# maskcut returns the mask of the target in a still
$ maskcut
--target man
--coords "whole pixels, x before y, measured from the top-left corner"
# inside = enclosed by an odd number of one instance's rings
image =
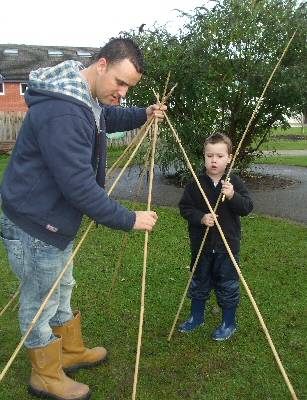
[[[143,74],[143,55],[131,39],[113,39],[101,49],[94,62],[86,68],[76,61],[66,61],[54,67],[39,69],[30,73],[29,88],[24,96],[29,107],[2,184],[3,215],[2,222],[2,236],[12,268],[21,281],[19,319],[21,331],[25,333],[47,294],[71,255],[73,242],[80,225],[84,213],[99,223],[115,229],[130,230],[152,230],[157,218],[156,212],[130,211],[108,197],[104,189],[106,152],[105,133],[134,129],[144,124],[147,119],[154,116],[161,120],[164,115],[157,104],[146,108],[134,108],[126,109],[110,105],[125,96],[129,88],[137,84]],[[32,365],[32,371],[29,389],[35,395],[55,399],[88,399],[90,395],[88,386],[74,381],[66,376],[63,370],[69,371],[100,364],[105,360],[107,352],[103,347],[88,349],[83,345],[79,313],[73,315],[70,304],[71,294],[74,283],[71,264],[35,326],[25,342]]]

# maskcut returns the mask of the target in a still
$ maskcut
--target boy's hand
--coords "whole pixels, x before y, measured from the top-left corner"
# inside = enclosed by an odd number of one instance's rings
[[[143,230],[152,231],[153,228],[158,218],[156,212],[152,211],[135,211],[136,217],[135,223],[133,227],[134,230]]]
[[[233,185],[229,182],[222,180],[221,179],[222,187],[222,191],[221,189],[222,194],[224,194],[228,200],[231,200],[234,195],[234,192]]]
[[[203,224],[209,227],[215,226],[214,225],[214,218],[212,214],[210,213],[208,213],[203,216],[201,220],[201,224]],[[217,213],[216,215],[215,213],[216,218],[218,217]]]

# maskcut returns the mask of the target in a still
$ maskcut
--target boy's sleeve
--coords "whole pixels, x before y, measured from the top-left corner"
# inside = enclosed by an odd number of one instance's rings
[[[192,193],[196,190],[192,182],[186,186],[183,195],[179,203],[179,208],[181,216],[187,220],[190,224],[195,225],[201,225],[201,220],[204,214],[205,213],[197,208],[195,199]]]
[[[242,180],[238,177],[233,175],[231,178],[231,183],[233,184],[234,190],[234,195],[232,199],[231,200],[227,200],[230,207],[234,213],[240,216],[245,216],[249,214],[253,209],[253,203],[248,191],[245,185]]]

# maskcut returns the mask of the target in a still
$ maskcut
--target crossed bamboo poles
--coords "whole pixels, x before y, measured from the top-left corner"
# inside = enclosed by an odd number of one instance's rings
[[[229,246],[218,221],[215,215],[215,211],[218,205],[220,198],[218,200],[214,211],[212,208],[201,186],[185,151],[177,134],[165,112],[163,113],[179,146],[183,154],[188,166],[207,205],[217,227],[229,255],[236,269],[242,283],[254,308],[263,330],[268,341],[276,361],[289,390],[293,399],[297,400],[297,397],[282,364],[261,314],[248,286],[234,257]],[[20,342],[12,356],[6,365],[0,376],[0,383],[8,370],[34,326],[50,298],[58,285],[66,270],[80,248],[94,222],[92,221],[89,225],[67,263],[62,272],[57,279],[26,332],[23,336]],[[146,277],[147,263],[148,243],[149,235],[147,230],[145,233],[144,256],[142,283],[140,316],[138,340],[132,399],[135,400],[140,356],[144,311]],[[146,136],[149,129],[155,120],[155,125],[153,138],[149,189],[148,196],[147,209],[150,211],[155,150],[157,135],[157,120],[152,118],[144,127],[145,132],[140,136],[139,142],[135,147],[126,164],[114,182],[107,195],[110,195],[118,181],[131,161]],[[296,32],[294,32],[270,77],[268,82],[259,100],[239,145],[241,146],[242,143],[251,123],[255,116],[261,104],[265,92],[271,80],[283,57],[287,51],[294,37]],[[235,159],[239,151],[239,146],[228,172],[227,177],[228,178]],[[166,101],[169,96],[163,96],[163,101]],[[206,233],[201,246],[202,247],[206,238]],[[198,261],[196,258],[194,268]],[[201,252],[201,248],[198,255],[198,258]],[[159,104],[159,97],[157,99]]]
[[[297,400],[296,394],[283,366],[262,316],[258,307],[246,282],[229,246],[218,221],[215,214],[220,201],[223,196],[220,194],[213,210],[202,188],[179,138],[168,117],[164,111],[165,117],[182,152],[191,173],[209,209],[210,213],[212,213],[214,220],[224,244],[242,283],[253,306],[272,351],[278,366],[292,397],[292,399]],[[257,114],[262,102],[267,89],[275,73],[286,53],[296,33],[296,30],[291,37],[271,74],[258,101],[239,143],[227,173],[226,180],[229,180],[229,177],[237,156],[251,124]],[[168,339],[170,341],[173,333],[189,287],[199,260],[210,227],[207,227],[206,231],[196,258],[186,287],[171,329]]]
[[[60,282],[67,269],[79,250],[84,241],[95,222],[91,221],[72,254],[50,290],[44,301],[40,307],[32,321],[27,330],[22,337],[19,343],[11,357],[2,371],[0,375],[0,383],[18,354],[27,338],[31,332],[36,323],[43,311],[47,303],[50,299]],[[111,187],[108,191],[108,195],[110,195],[114,189],[119,180],[127,168],[146,136],[150,128],[154,121],[154,117],[149,119],[142,128],[139,135],[139,142],[136,144],[134,149],[128,160],[113,183]]]
[[[278,60],[259,98],[254,110],[248,123],[245,129],[241,139],[237,147],[227,172],[225,180],[229,181],[231,172],[244,140],[252,123],[256,116],[260,108],[265,94],[271,82],[273,77],[281,62],[287,52],[294,37],[297,31],[295,31],[284,49],[282,54]],[[207,227],[198,252],[194,263],[192,268],[191,273],[180,303],[170,332],[168,337],[168,341],[172,340],[171,339],[176,325],[185,299],[192,279],[195,271],[207,237],[210,228]],[[220,194],[214,207],[214,212],[215,214],[221,200],[224,201],[225,195]]]

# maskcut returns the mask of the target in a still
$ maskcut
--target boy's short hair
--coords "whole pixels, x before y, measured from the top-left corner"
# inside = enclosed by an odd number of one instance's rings
[[[217,134],[213,134],[206,138],[205,142],[204,143],[203,151],[205,152],[205,148],[208,144],[225,143],[227,146],[228,154],[232,154],[232,142],[230,138],[227,135],[219,133],[215,133]]]
[[[144,59],[142,51],[139,47],[132,39],[128,38],[112,38],[109,42],[102,47],[95,55],[94,62],[97,62],[100,58],[104,58],[111,64],[112,64],[128,59],[133,64],[135,68],[138,73],[143,74],[144,72]]]

